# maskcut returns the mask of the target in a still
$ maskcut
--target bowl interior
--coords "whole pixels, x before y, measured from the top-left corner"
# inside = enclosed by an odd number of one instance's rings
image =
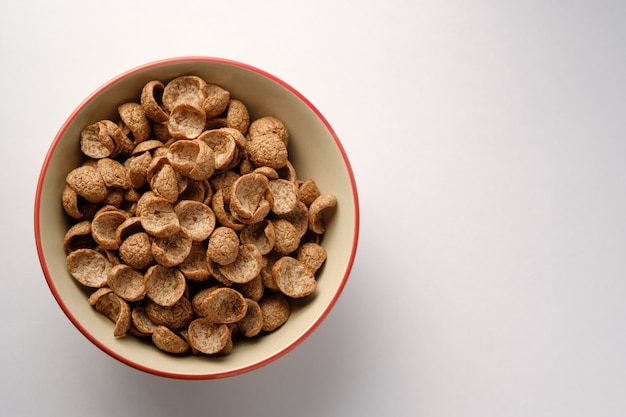
[[[211,58],[186,58],[169,60],[146,65],[128,72],[104,85],[79,106],[62,127],[52,145],[41,172],[36,199],[35,224],[38,251],[44,273],[53,294],[66,315],[86,337],[110,355],[135,368],[163,376],[196,379],[228,376],[254,369],[275,359],[293,348],[317,327],[330,310],[346,283],[355,254],[358,234],[358,205],[354,178],[343,148],[327,122],[311,104],[292,88],[269,74],[243,64]],[[93,309],[86,300],[88,292],[67,273],[62,241],[70,223],[59,201],[67,173],[83,161],[79,146],[79,134],[85,126],[105,118],[119,120],[116,111],[118,105],[128,101],[138,101],[141,89],[146,82],[157,78],[164,82],[183,74],[195,74],[230,91],[233,98],[239,99],[247,105],[252,119],[268,115],[279,117],[290,131],[289,155],[300,179],[314,178],[322,192],[334,193],[338,200],[337,208],[327,211],[327,230],[322,242],[328,253],[328,258],[318,276],[318,286],[314,295],[294,303],[291,317],[283,327],[276,331],[248,341],[236,343],[233,353],[222,357],[172,356],[133,336],[114,339],[112,323]]]

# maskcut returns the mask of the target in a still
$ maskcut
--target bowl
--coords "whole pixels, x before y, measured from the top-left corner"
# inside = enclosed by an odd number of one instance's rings
[[[82,334],[105,353],[127,365],[150,374],[171,378],[197,380],[230,377],[262,367],[283,356],[304,341],[325,319],[337,301],[347,282],[356,253],[359,228],[359,206],[354,176],[344,148],[328,122],[309,100],[289,85],[275,76],[250,65],[225,59],[209,57],[177,57],[149,63],[130,70],[108,81],[80,103],[63,124],[52,142],[41,169],[35,197],[34,217],[36,245],[43,274],[54,298],[67,317]],[[68,273],[63,242],[66,231],[75,221],[66,214],[60,200],[68,173],[85,159],[80,150],[79,140],[82,129],[91,124],[104,119],[119,120],[117,105],[131,101],[137,102],[142,88],[149,80],[160,80],[165,83],[176,77],[189,74],[196,75],[229,91],[232,97],[241,100],[248,108],[251,120],[271,115],[283,121],[290,133],[289,157],[300,179],[314,178],[321,192],[334,194],[337,199],[336,207],[325,210],[326,230],[322,242],[328,257],[317,275],[317,286],[314,293],[303,299],[293,299],[291,315],[281,327],[274,331],[236,343],[231,353],[224,355],[175,355],[161,351],[151,344],[135,336],[113,337],[113,322],[93,309],[87,300],[90,293]]]

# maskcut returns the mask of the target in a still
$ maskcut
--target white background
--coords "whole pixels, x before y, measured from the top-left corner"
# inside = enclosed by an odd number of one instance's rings
[[[626,416],[626,47],[626,4],[621,1],[438,1],[432,0],[340,1],[106,1],[6,1],[0,6],[2,161],[0,165],[2,241],[0,414],[8,416],[158,416],[209,415],[232,416]],[[115,361],[93,346],[68,322],[49,291],[39,265],[33,236],[33,201],[40,167],[51,141],[67,116],[88,94],[119,73],[153,60],[186,55],[208,55],[241,61],[273,73],[308,97],[334,127],[353,165],[361,202],[361,236],[353,273],[338,303],[318,331],[286,356],[264,368],[236,377],[210,381],[178,381],[145,374]]]

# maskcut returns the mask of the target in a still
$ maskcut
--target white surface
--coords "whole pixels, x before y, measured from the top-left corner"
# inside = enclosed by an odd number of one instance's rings
[[[4,4],[0,13],[2,96],[2,248],[3,284],[0,400],[2,416],[152,415],[408,416],[626,416],[626,306],[626,215],[626,123],[626,55],[624,47],[626,6],[620,1],[488,1],[216,2],[110,1],[93,7],[82,1],[36,1]],[[33,238],[32,206],[39,169],[51,140],[69,113],[92,91],[117,74],[148,61],[180,55],[208,55],[240,60],[275,74],[307,96],[327,118],[340,137],[355,170],[362,208],[360,247],[352,275],[338,304],[317,332],[287,356],[265,368],[230,379],[190,382],[165,379],[141,373],[113,360],[89,343],[63,316],[46,285],[38,263]]]

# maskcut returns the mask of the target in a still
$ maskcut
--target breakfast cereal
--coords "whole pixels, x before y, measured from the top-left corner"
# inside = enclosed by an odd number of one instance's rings
[[[87,299],[94,309],[114,322],[113,337],[130,335],[151,340],[157,349],[176,355],[226,355],[234,350],[239,339],[260,337],[285,325],[291,314],[291,300],[307,297],[317,289],[317,275],[328,257],[319,237],[325,232],[325,212],[337,204],[335,195],[321,192],[314,179],[300,180],[288,154],[290,134],[284,121],[269,115],[252,119],[247,105],[223,88],[194,75],[184,75],[165,82],[156,79],[145,83],[136,100],[117,105],[118,121],[104,119],[85,126],[77,139],[85,161],[68,172],[60,200],[71,222],[63,239],[68,274],[91,292]]]

